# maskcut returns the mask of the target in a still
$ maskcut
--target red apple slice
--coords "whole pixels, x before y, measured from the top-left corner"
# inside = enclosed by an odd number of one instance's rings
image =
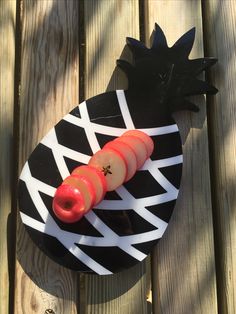
[[[125,182],[129,180],[133,177],[136,172],[137,168],[137,161],[135,153],[131,147],[125,143],[116,141],[111,141],[107,143],[103,148],[109,148],[119,152],[125,160],[127,164],[127,174],[125,180]]]
[[[146,146],[143,140],[135,136],[130,136],[126,135],[128,136],[122,136],[118,138],[117,138],[113,141],[122,142],[128,145],[132,148],[136,155],[137,161],[137,169],[139,169],[144,163],[148,157],[148,154]]]
[[[130,130],[125,132],[122,136],[135,136],[139,138],[144,141],[145,144],[148,152],[148,157],[150,157],[154,149],[154,143],[150,136],[145,133],[145,132],[138,130],[134,129],[136,130]]]
[[[85,212],[85,202],[83,196],[80,191],[76,188],[70,185],[65,184],[58,187],[54,196],[53,201],[53,205],[52,203],[53,210],[58,219],[66,223],[72,223],[76,222],[82,218]]]
[[[65,184],[70,185],[78,189],[82,195],[84,199],[85,203],[85,213],[86,213],[93,207],[95,200],[96,196],[95,195],[95,191],[93,186],[89,179],[84,176],[80,175],[71,175],[65,179],[62,184],[63,185]]]
[[[107,183],[107,190],[110,191],[114,190],[121,185],[122,185],[126,177],[127,172],[127,168],[126,163],[124,159],[121,154],[114,150],[106,148],[104,148],[93,155],[89,161],[88,165],[94,167],[100,171],[103,172]]]
[[[78,167],[73,170],[72,175],[81,175],[89,179],[89,181],[93,184],[96,195],[95,200],[94,206],[95,205],[102,201],[107,190],[107,186],[105,177],[103,173],[95,168],[87,165],[83,165]]]

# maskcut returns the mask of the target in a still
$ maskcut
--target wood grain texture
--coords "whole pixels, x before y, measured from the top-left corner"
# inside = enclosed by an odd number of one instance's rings
[[[23,0],[21,4],[22,33],[21,38],[21,76],[20,99],[19,135],[20,139],[19,148],[19,171],[32,151],[44,135],[67,113],[78,103],[78,4],[76,0],[66,1],[62,0],[30,1]],[[32,243],[19,218],[18,222],[17,243],[17,258],[15,292],[15,313],[46,313],[47,308],[53,313],[77,313],[76,305],[78,288],[77,283],[78,278],[77,274],[57,265],[48,258]]]
[[[213,241],[213,231],[208,149],[206,111],[204,97],[200,96],[193,99],[201,109],[199,113],[180,112],[174,116],[179,127],[183,143],[183,151],[184,157],[182,183],[175,210],[167,230],[154,252],[152,265],[153,281],[153,293],[154,313],[175,314],[184,314],[189,313],[194,314],[217,313],[214,246]],[[153,1],[149,0],[146,6],[146,38],[151,33],[156,22],[164,29],[170,47],[184,33],[194,26],[196,27],[196,38],[191,58],[202,57],[203,51],[201,1],[193,1],[185,0],[179,1],[171,0],[161,1],[163,0]]]
[[[208,116],[210,128],[211,160],[212,164],[213,202],[213,208],[215,227],[215,241],[217,261],[217,269],[219,304],[219,313],[226,314],[231,314],[236,313],[236,193],[236,165],[235,161],[236,151],[236,92],[235,88],[236,82],[236,32],[235,28],[236,22],[236,1],[204,1],[204,24],[206,33],[205,42],[207,53],[218,57],[218,64],[211,72],[211,77],[212,83],[216,85],[219,91],[216,97],[209,97],[208,102]]]
[[[84,2],[85,41],[85,94],[86,98],[102,93],[108,90],[124,87],[124,75],[117,71],[113,73],[115,66],[115,62],[120,56],[125,45],[125,38],[128,36],[139,38],[139,20],[138,1],[122,1],[90,0]],[[142,313],[147,313],[146,291],[147,287],[146,278],[146,264],[144,262],[131,269],[112,276],[105,277],[101,277],[90,275],[84,275],[81,281],[81,293],[84,299],[81,305],[81,313],[112,314],[116,314],[121,313],[125,314]]]
[[[15,59],[15,29],[16,7],[16,1],[9,1],[5,0],[0,2],[0,141],[1,145],[0,164],[0,219],[1,223],[0,240],[0,307],[0,313],[3,314],[8,313],[9,293],[9,281],[10,275],[8,271],[8,263],[10,263],[8,258],[7,249],[9,240],[8,235],[9,215],[11,211],[11,183],[13,164],[13,160],[12,156],[13,150],[13,133],[14,99],[14,81]],[[13,249],[15,244],[10,243]]]
[[[105,0],[98,1],[94,0],[85,1],[84,12],[85,10],[85,46],[86,50],[85,59],[85,90],[86,98],[88,98],[104,92],[108,89],[113,90],[124,83],[125,76],[121,71],[117,71],[114,76],[113,73],[116,65],[116,61],[120,56],[126,43],[126,37],[130,37],[139,38],[139,5],[137,0],[127,1],[119,1],[113,0],[109,1]]]

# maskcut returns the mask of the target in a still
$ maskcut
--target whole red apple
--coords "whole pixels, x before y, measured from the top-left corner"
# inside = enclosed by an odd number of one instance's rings
[[[60,186],[57,188],[53,201],[52,207],[54,212],[57,217],[57,218],[66,223],[71,223],[76,222],[82,218],[85,212],[85,202],[80,190],[72,186],[65,184]]]

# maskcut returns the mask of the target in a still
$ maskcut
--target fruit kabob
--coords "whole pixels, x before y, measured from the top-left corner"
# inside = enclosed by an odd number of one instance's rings
[[[54,196],[52,207],[57,218],[66,223],[73,223],[78,221],[96,205],[102,201],[107,191],[112,191],[132,178],[138,169],[140,169],[153,152],[154,146],[153,140],[145,133],[139,130],[129,130],[119,137],[109,142],[100,150],[91,157],[87,165],[83,165],[75,168],[69,177],[67,177],[57,189]]]

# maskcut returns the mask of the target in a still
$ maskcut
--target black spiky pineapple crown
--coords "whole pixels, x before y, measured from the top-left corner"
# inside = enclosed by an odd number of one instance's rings
[[[199,74],[216,63],[217,59],[211,58],[187,59],[190,53],[194,42],[195,34],[195,28],[191,29],[180,38],[176,42],[172,47],[168,47],[166,38],[161,28],[155,23],[153,43],[150,49],[145,46],[142,42],[132,38],[127,38],[127,43],[133,53],[134,61],[134,65],[122,59],[117,60],[117,64],[126,74],[128,78],[129,84],[128,90],[138,94],[147,96],[158,106],[166,109],[170,113],[181,110],[199,111],[198,107],[187,99],[187,96],[203,94],[215,94],[218,90],[204,81],[197,78]]]

